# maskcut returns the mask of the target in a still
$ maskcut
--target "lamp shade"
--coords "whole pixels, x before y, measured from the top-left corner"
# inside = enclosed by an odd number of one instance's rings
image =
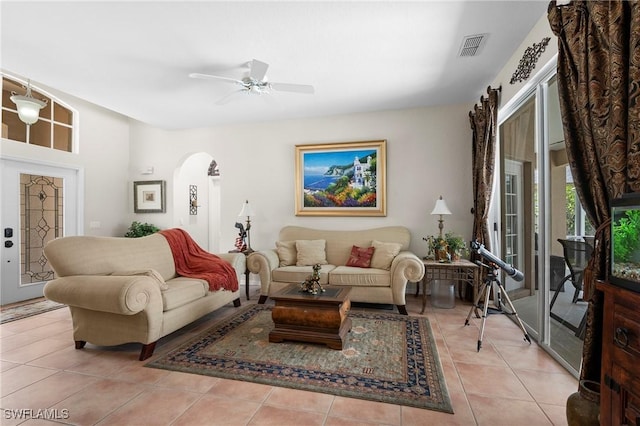
[[[46,106],[46,102],[35,98],[32,96],[30,83],[28,83],[26,93],[25,95],[18,95],[12,92],[11,101],[15,103],[17,108],[20,120],[29,125],[30,125],[38,121],[39,115],[39,111]]]
[[[29,125],[34,123],[38,121],[39,115],[39,111],[46,105],[44,102],[37,99],[24,96],[20,95],[15,95],[10,97],[10,98],[17,106],[18,113],[20,120]]]
[[[442,198],[442,196],[440,196],[440,197],[436,202],[435,206],[432,212],[430,213],[433,215],[448,215],[452,214],[445,202]]]
[[[246,217],[255,216],[255,214],[247,199],[243,205],[241,210],[238,216],[241,217]]]

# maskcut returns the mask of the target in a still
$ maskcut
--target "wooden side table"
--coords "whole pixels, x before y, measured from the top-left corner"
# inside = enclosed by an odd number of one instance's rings
[[[421,315],[425,311],[427,299],[427,284],[433,280],[444,280],[457,281],[463,283],[469,283],[473,288],[473,300],[476,300],[477,290],[477,285],[479,281],[479,277],[480,269],[478,265],[470,261],[465,259],[449,262],[441,262],[430,259],[422,259],[425,266],[425,274],[422,281],[423,287],[423,294]],[[462,297],[462,286],[459,286],[459,296]],[[420,287],[419,282],[416,291],[416,297],[419,293]]]

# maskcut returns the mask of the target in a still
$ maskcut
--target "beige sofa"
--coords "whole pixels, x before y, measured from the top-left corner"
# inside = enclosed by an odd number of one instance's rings
[[[140,238],[130,238],[75,236],[57,239],[47,243],[44,253],[58,277],[45,285],[44,294],[46,298],[69,306],[73,323],[73,336],[77,349],[83,348],[87,342],[101,346],[108,346],[134,342],[143,343],[139,359],[143,360],[151,356],[158,339],[231,302],[236,306],[240,306],[239,291],[209,291],[208,281],[177,276],[171,250],[166,238],[158,233]],[[245,272],[246,258],[242,253],[226,253],[218,255],[233,266],[239,281]]]
[[[408,281],[417,282],[421,280],[425,271],[423,262],[414,254],[408,251],[411,236],[407,228],[399,226],[353,231],[322,230],[291,226],[281,228],[276,248],[252,253],[247,260],[247,267],[251,272],[259,275],[261,284],[261,294],[259,303],[265,303],[269,295],[291,283],[301,283],[311,275],[313,263],[324,255],[326,263],[321,262],[320,281],[321,285],[351,286],[350,298],[351,302],[359,302],[396,305],[399,312],[406,315],[405,290]],[[375,246],[370,267],[361,267],[347,266],[352,253],[353,246],[364,248]],[[324,240],[324,253],[319,249],[322,245]]]

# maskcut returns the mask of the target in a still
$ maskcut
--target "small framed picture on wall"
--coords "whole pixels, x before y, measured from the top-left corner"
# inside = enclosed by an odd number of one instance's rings
[[[165,192],[166,183],[163,181],[157,180],[159,181],[134,181],[134,213],[163,213],[166,211]]]

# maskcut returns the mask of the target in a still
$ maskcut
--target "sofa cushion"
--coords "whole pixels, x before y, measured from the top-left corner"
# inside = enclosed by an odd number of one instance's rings
[[[276,246],[279,259],[279,266],[282,267],[287,266],[296,265],[297,258],[296,241],[277,241]]]
[[[329,273],[329,285],[336,285],[360,287],[389,287],[391,283],[390,273],[388,270],[369,268],[365,269],[357,267],[342,266],[338,266]]]
[[[375,240],[372,243],[372,245],[375,249],[371,262],[371,266],[372,268],[389,270],[391,266],[392,261],[399,253],[403,246],[399,243],[392,243],[382,242]]]
[[[288,266],[274,269],[272,272],[272,281],[291,283],[301,283],[310,277],[313,271],[311,266]],[[333,265],[326,264],[321,266],[320,273],[320,284],[324,285],[328,283],[329,272],[336,267]]]
[[[116,271],[111,274],[113,276],[127,276],[142,275],[147,276],[153,279],[158,285],[161,290],[167,290],[169,287],[164,280],[160,274],[156,270],[152,269],[146,270],[122,271]]]
[[[296,266],[311,266],[317,264],[323,265],[328,263],[326,259],[326,254],[325,250],[326,244],[326,240],[296,240],[297,259]]]
[[[208,285],[207,281],[203,280],[184,277],[177,277],[167,281],[168,289],[161,292],[163,301],[163,311],[168,311],[187,304],[195,300],[206,296],[208,291]]]
[[[365,247],[367,248],[360,247],[353,245],[350,256],[347,261],[346,266],[356,267],[363,268],[369,268],[371,263],[371,259],[373,255],[375,248],[373,247]]]
[[[334,230],[314,229],[295,226],[284,226],[278,235],[277,241],[304,240],[311,240],[322,239],[326,240],[326,259],[328,264],[337,265],[345,265],[348,259],[353,245],[361,247],[366,247],[371,246],[372,240],[397,243],[402,244],[402,250],[410,250],[411,235],[407,227],[397,226],[359,230]]]

